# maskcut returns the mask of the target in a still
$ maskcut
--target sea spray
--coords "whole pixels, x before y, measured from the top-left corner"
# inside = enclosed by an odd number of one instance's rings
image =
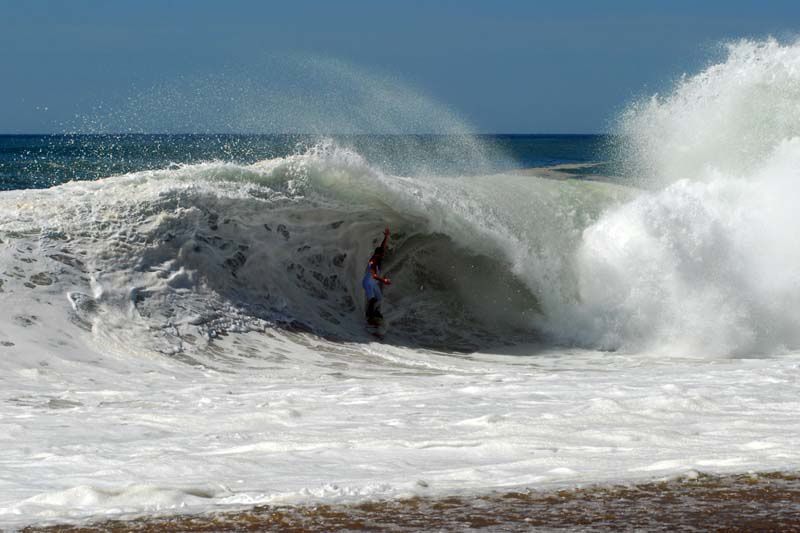
[[[785,45],[770,40],[762,42],[745,41],[730,45],[728,59],[694,76],[683,79],[669,96],[657,96],[634,105],[623,115],[621,131],[628,145],[627,164],[646,184],[663,184],[663,190],[645,193],[631,202],[608,211],[600,220],[586,229],[577,256],[579,295],[571,322],[550,322],[552,331],[582,344],[610,349],[649,350],[698,356],[770,354],[800,347],[800,235],[796,230],[800,222],[798,182],[800,170],[800,43]]]
[[[633,103],[620,116],[615,130],[620,140],[618,154],[630,179],[661,187],[680,179],[705,180],[720,176],[751,178],[772,154],[782,141],[800,135],[800,41],[786,44],[769,39],[762,41],[743,40],[725,45],[728,54],[723,61],[709,66],[698,74],[682,77],[668,94],[657,94]]]
[[[249,162],[285,155],[264,149],[251,141],[254,135],[282,136],[302,144],[301,153],[328,136],[336,136],[338,144],[367,155],[373,164],[392,174],[409,175],[457,175],[486,173],[492,166],[511,167],[514,163],[499,144],[484,143],[470,124],[447,106],[396,76],[362,68],[339,59],[295,54],[291,56],[265,56],[260,60],[207,73],[177,75],[148,87],[136,88],[128,93],[112,95],[90,113],[77,115],[73,123],[61,124],[62,131],[73,134],[202,134],[207,138],[217,137],[219,142],[204,142],[202,148],[207,153],[230,153],[242,163],[241,154]]]

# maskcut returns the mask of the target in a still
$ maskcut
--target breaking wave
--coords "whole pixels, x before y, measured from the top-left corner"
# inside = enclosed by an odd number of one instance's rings
[[[217,337],[230,332],[284,328],[355,343],[368,339],[363,326],[364,303],[360,282],[366,262],[385,225],[393,229],[391,251],[384,268],[396,281],[386,293],[385,314],[391,325],[392,343],[460,351],[540,337],[537,327],[554,286],[584,226],[599,215],[602,206],[624,195],[622,188],[596,183],[562,182],[517,176],[418,179],[384,175],[354,152],[326,142],[302,154],[250,164],[208,163],[137,173],[90,182],[74,182],[45,190],[12,191],[2,195],[2,225],[8,261],[15,264],[20,274],[5,289],[51,291],[56,302],[65,294],[72,320],[109,348],[155,351],[187,358]]]
[[[345,342],[370,341],[363,327],[364,302],[359,282],[367,259],[387,224],[394,233],[385,269],[393,279],[384,309],[392,331],[388,343],[451,350],[471,350],[531,341],[612,350],[651,351],[704,356],[770,354],[800,348],[800,221],[797,208],[800,199],[800,45],[770,41],[733,43],[725,60],[678,82],[671,93],[634,103],[619,121],[624,167],[648,187],[640,190],[600,182],[543,179],[513,174],[443,177],[400,177],[381,172],[353,150],[325,141],[300,154],[245,164],[210,162],[128,174],[90,182],[73,182],[46,190],[9,191],[0,197],[0,231],[7,274],[4,290],[49,292],[78,325],[109,347],[160,352],[188,358],[228,332],[282,328]]]

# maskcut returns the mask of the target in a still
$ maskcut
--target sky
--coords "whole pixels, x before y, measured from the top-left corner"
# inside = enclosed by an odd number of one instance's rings
[[[0,133],[48,133],[65,131],[101,110],[117,117],[133,113],[124,103],[136,99],[137,114],[150,116],[137,127],[164,131],[220,129],[249,131],[304,128],[310,120],[290,124],[291,118],[314,103],[316,124],[325,124],[324,106],[358,114],[382,115],[381,103],[393,98],[404,102],[425,98],[429,103],[408,111],[426,118],[436,107],[477,133],[597,133],[607,131],[613,118],[633,99],[668,89],[681,74],[696,72],[722,55],[720,43],[744,38],[794,40],[800,33],[800,1],[612,1],[473,1],[294,0],[290,2],[183,0],[93,1],[0,0]],[[333,76],[325,83],[312,83],[309,69],[295,66],[321,63],[347,65],[348,76]],[[372,91],[367,112],[344,108],[326,94]],[[235,108],[260,109],[244,118],[241,112],[221,111],[193,93],[212,90],[216,100],[236,101]],[[378,128],[403,112],[397,108],[382,122],[366,121],[364,128]],[[440,121],[409,121],[420,129],[436,129]],[[158,122],[169,107],[184,120]],[[103,128],[123,128],[124,121],[105,120]],[[333,118],[326,123],[333,129],[344,127]],[[204,80],[201,90],[192,80]],[[248,92],[235,90],[246,84]]]

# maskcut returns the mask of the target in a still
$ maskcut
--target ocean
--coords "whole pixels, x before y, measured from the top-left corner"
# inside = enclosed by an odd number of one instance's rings
[[[797,478],[800,393],[800,237],[797,233],[800,167],[800,115],[796,103],[798,47],[769,42],[732,44],[727,60],[679,81],[671,93],[635,102],[621,115],[613,135],[223,135],[126,134],[0,136],[0,442],[0,528],[64,525],[178,530],[292,526],[305,529],[468,529],[713,527],[789,527],[800,515]],[[361,276],[387,225],[392,233],[383,269],[393,280],[384,293],[385,334],[379,338],[365,327]]]
[[[338,147],[349,148],[382,172],[397,175],[460,175],[499,172],[512,169],[550,166],[560,164],[597,163],[610,141],[608,135],[568,134],[556,135],[385,135],[217,134],[53,134],[49,135],[0,135],[0,190],[7,190],[50,187],[74,180],[92,180],[124,174],[213,161],[249,165],[266,160],[301,154],[326,143],[335,143]]]

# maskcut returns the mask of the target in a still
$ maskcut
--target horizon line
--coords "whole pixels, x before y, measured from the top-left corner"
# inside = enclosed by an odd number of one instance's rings
[[[283,132],[261,133],[229,132],[224,133],[218,132],[43,132],[24,132],[4,133],[0,132],[0,136],[121,136],[128,135],[133,136],[137,135],[142,136],[232,136],[367,136],[371,135],[380,136],[579,136],[602,135],[613,135],[613,133],[605,132],[484,132],[446,133],[427,132],[405,133],[319,133]]]

